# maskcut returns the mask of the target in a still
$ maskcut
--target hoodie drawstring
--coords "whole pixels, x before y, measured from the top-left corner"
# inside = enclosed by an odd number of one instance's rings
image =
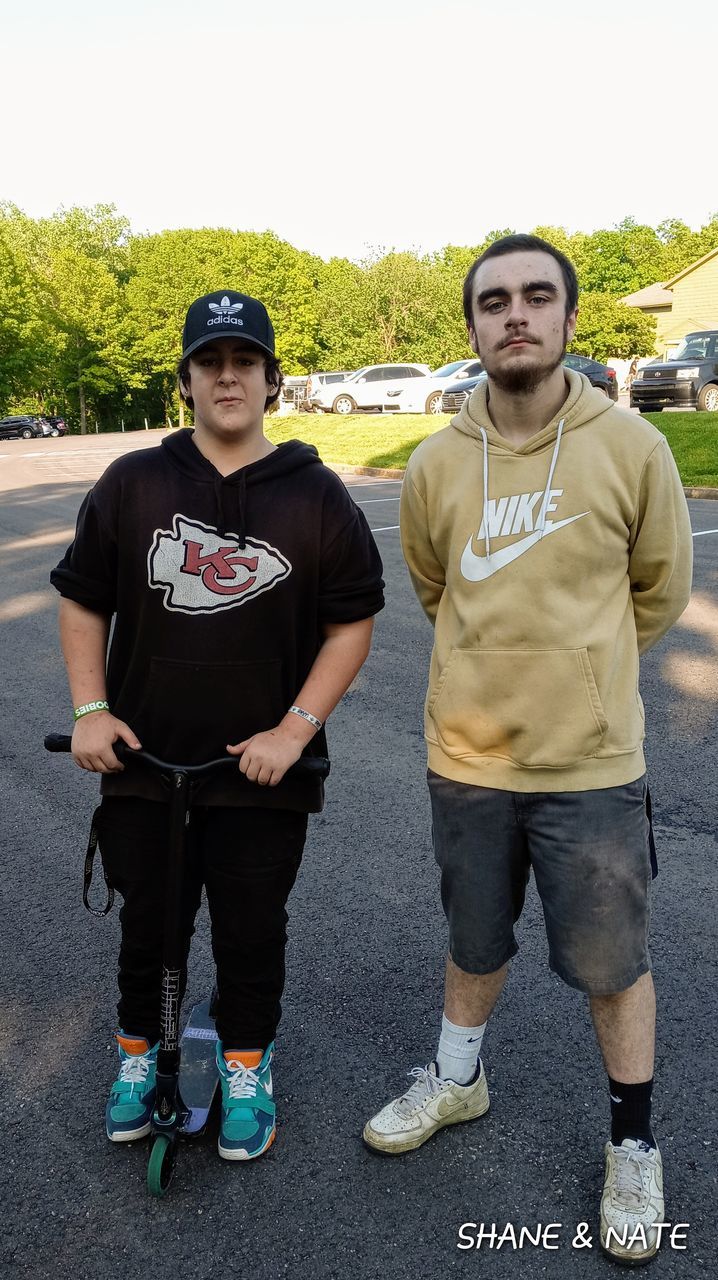
[[[245,528],[246,522],[246,472],[243,470],[240,475],[237,494],[238,510],[237,533],[238,543],[239,547],[243,549],[246,544],[246,532]]]
[[[490,557],[490,541],[488,511],[488,445],[486,432],[484,428],[480,426],[479,430],[483,441],[483,468],[484,512],[485,547],[487,561]]]
[[[236,485],[238,510],[237,517],[237,538],[239,547],[244,548],[246,544],[246,476],[244,470],[240,474]],[[216,513],[216,527],[219,534],[224,537],[227,532],[227,521],[225,517],[223,506],[223,480],[220,474],[214,478],[214,493]],[[228,522],[232,525],[236,522],[232,520]]]
[[[215,514],[215,524],[218,532],[222,537],[225,532],[225,526],[222,503],[222,478],[218,473],[214,478],[213,484],[216,516]]]
[[[546,485],[543,497],[539,511],[538,523],[537,527],[540,535],[540,539],[544,537],[546,522],[546,514],[549,503],[551,487],[554,473],[558,457],[564,423],[563,417],[559,422],[557,432],[557,437],[553,453]]]
[[[544,492],[539,510],[536,530],[539,534],[539,540],[543,538],[545,532],[547,508],[549,504],[551,488],[559,453],[565,418],[558,422],[557,435]],[[485,542],[486,560],[490,559],[490,543],[488,493],[489,483],[488,443],[485,429],[479,425],[479,431],[482,438],[483,446],[483,519]]]

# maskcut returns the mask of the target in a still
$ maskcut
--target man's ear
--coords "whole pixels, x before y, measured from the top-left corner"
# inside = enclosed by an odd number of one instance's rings
[[[475,354],[480,357],[480,353],[475,332],[471,324],[467,325],[468,340],[470,347]]]
[[[182,396],[186,399],[191,396],[190,376],[189,373],[185,377],[179,379],[179,385]]]

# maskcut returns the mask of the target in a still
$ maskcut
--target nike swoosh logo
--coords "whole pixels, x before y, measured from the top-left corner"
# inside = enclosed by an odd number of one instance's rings
[[[614,1096],[614,1095],[610,1093],[609,1096],[611,1100],[612,1101],[617,1104],[618,1104],[622,1103],[622,1099]]]
[[[466,1110],[466,1102],[450,1102],[446,1099],[441,1099],[438,1103],[436,1108],[438,1116],[443,1119],[453,1114],[458,1110]]]
[[[542,539],[541,530],[537,530],[513,544],[491,553],[490,557],[476,555],[472,548],[473,535],[469,538],[461,558],[461,574],[467,581],[476,582],[485,580],[517,559]],[[543,538],[590,513],[586,511],[557,522],[547,520],[543,534]]]

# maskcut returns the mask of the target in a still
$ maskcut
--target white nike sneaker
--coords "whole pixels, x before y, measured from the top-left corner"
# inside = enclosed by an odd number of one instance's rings
[[[415,1079],[408,1091],[388,1104],[366,1124],[362,1135],[365,1143],[374,1150],[387,1154],[399,1154],[416,1149],[442,1127],[477,1118],[489,1109],[488,1089],[483,1066],[480,1062],[477,1078],[465,1086],[438,1077],[436,1063],[432,1062],[426,1067],[417,1067],[407,1074]]]
[[[650,1261],[657,1254],[659,1233],[654,1226],[664,1220],[664,1204],[661,1152],[641,1141],[625,1138],[619,1147],[607,1142],[605,1149],[606,1161],[605,1179],[600,1209],[600,1240],[602,1249],[615,1261],[630,1265],[636,1265]]]

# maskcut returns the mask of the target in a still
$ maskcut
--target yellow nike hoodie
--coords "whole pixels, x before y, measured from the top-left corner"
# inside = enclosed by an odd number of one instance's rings
[[[567,369],[568,396],[557,418],[519,447],[514,447],[493,428],[487,409],[487,385],[479,384],[448,427],[423,441],[409,460],[401,501],[402,545],[417,596],[436,630],[424,716],[429,768],[445,777],[470,784],[522,792],[597,789],[632,782],[644,772],[644,715],[638,687],[639,655],[659,640],[685,609],[690,595],[692,544],[688,511],[677,470],[665,438],[650,424],[617,408],[582,375]]]

